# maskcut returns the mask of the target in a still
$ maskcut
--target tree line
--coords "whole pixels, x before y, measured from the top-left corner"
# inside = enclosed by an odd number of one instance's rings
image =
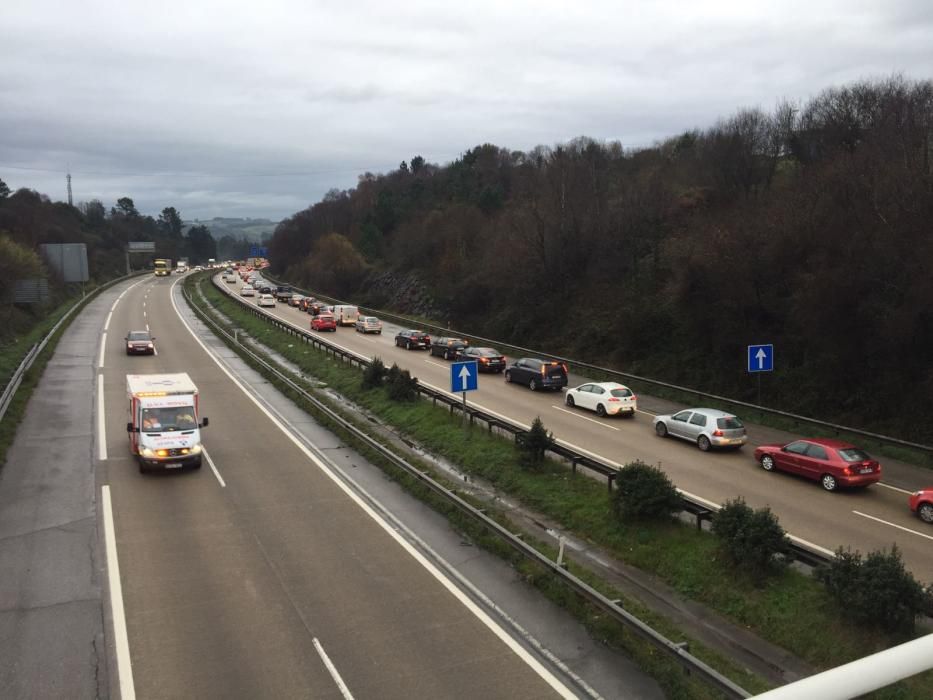
[[[933,162],[933,83],[894,77],[827,89],[804,103],[781,102],[771,111],[744,108],[704,129],[693,129],[638,151],[586,138],[522,153],[483,143],[443,167],[416,157],[385,174],[364,173],[354,189],[330,191],[321,201],[279,223],[269,246],[273,271],[309,288],[406,312],[405,295],[393,295],[383,283],[387,274],[427,290],[436,319],[467,331],[741,399],[757,400],[757,379],[745,373],[745,345],[774,342],[777,372],[763,379],[762,403],[782,409],[931,442],[933,425],[920,419],[933,402]]]

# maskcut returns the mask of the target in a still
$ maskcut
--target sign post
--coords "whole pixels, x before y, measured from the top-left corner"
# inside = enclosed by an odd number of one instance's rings
[[[773,372],[774,368],[774,348],[773,344],[747,345],[747,372],[757,374],[758,386],[758,405],[761,406],[761,373],[766,372]]]
[[[473,391],[478,390],[478,363],[475,361],[465,361],[461,362],[454,362],[451,366],[451,393],[461,392],[463,403],[463,421],[465,433],[467,430],[467,405],[466,396],[468,391]]]

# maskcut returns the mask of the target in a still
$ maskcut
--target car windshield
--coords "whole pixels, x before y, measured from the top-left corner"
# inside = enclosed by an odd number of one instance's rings
[[[141,419],[141,427],[144,432],[158,432],[191,430],[197,427],[193,407],[185,407],[159,408],[151,408],[143,409]]]
[[[627,388],[618,388],[610,390],[610,394],[614,397],[621,398],[628,397],[632,396],[632,391]]]
[[[871,457],[861,449],[852,447],[854,448],[844,448],[837,450],[840,457],[847,462],[858,462],[871,460]]]
[[[149,341],[150,337],[148,332],[141,331],[137,332],[130,332],[128,335],[128,340],[135,341]]]
[[[744,425],[741,420],[734,416],[717,418],[717,427],[720,429],[740,429],[744,427]]]

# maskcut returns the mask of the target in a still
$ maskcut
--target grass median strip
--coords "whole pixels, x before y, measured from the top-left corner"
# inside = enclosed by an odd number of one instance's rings
[[[685,596],[704,604],[817,667],[831,667],[887,647],[900,640],[858,628],[842,618],[818,582],[792,569],[758,586],[724,564],[713,537],[677,523],[622,525],[614,518],[603,483],[569,471],[565,466],[550,461],[533,472],[522,466],[511,441],[490,434],[478,425],[464,432],[459,419],[425,401],[392,402],[383,390],[362,390],[360,372],[260,320],[205,282],[200,286],[207,300],[248,334],[350,400],[366,409],[428,451],[457,464],[464,472],[484,479],[503,492],[561,523],[563,527],[613,553],[619,560],[654,574]],[[704,697],[704,689],[680,687],[683,673],[669,661],[666,666],[638,642],[623,639],[619,641],[646,670],[658,663],[665,670],[656,675],[673,695],[681,697]],[[691,643],[691,651],[751,691],[763,690],[765,685],[699,644]],[[931,674],[925,674],[877,693],[877,697],[925,697]],[[671,638],[681,639],[677,631],[634,601],[624,601],[627,608]],[[555,592],[549,576],[530,573],[528,579],[570,608],[578,607],[566,600],[566,593]],[[603,621],[596,615],[590,622],[602,639],[613,639],[602,631]],[[592,578],[591,574],[580,571],[578,575]]]

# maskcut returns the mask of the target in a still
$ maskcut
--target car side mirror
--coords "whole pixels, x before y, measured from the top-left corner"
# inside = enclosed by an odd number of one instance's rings
[[[126,429],[128,433],[133,432],[134,432],[134,427],[132,422],[128,422],[126,425]]]
[[[209,426],[209,419],[208,417],[204,417],[202,421],[201,427],[205,427],[205,428]]]

